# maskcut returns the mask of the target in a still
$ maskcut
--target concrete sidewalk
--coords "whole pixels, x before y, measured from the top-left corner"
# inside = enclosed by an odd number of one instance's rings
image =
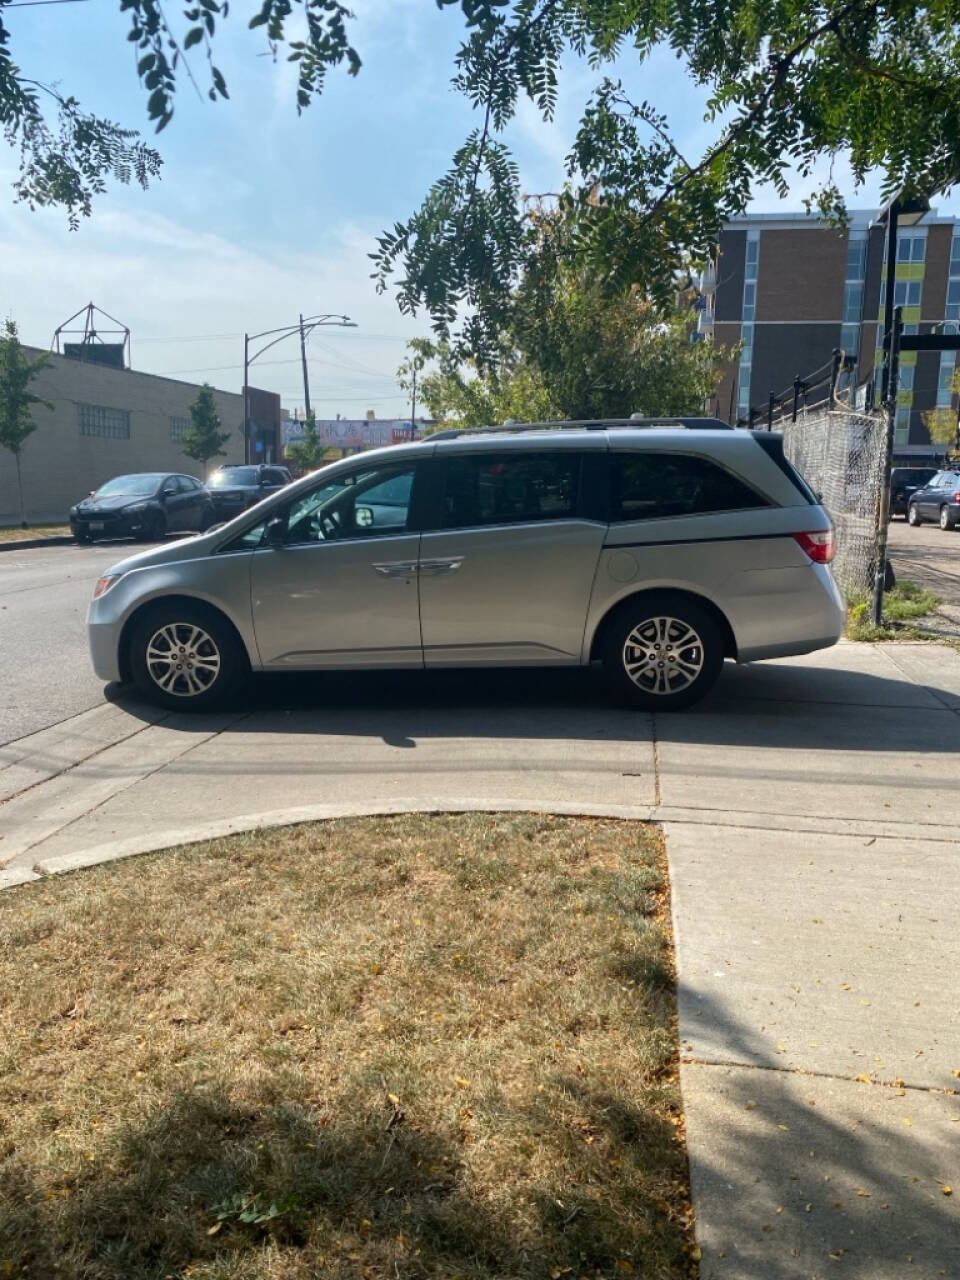
[[[682,1076],[704,1280],[842,1275],[881,1280],[960,1275],[960,1098],[960,1025],[956,976],[960,969],[960,828],[955,800],[960,774],[960,654],[935,645],[841,646],[815,656],[726,670],[713,696],[694,711],[671,717],[632,714],[607,705],[591,673],[462,673],[323,677],[260,683],[250,709],[205,719],[164,714],[128,703],[107,704],[0,750],[0,885],[168,843],[263,824],[348,813],[411,809],[510,808],[610,814],[664,821],[672,873],[680,984]]]

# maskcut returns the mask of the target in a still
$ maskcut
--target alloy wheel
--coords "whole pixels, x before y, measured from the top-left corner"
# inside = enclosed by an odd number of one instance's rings
[[[149,639],[146,649],[146,668],[152,680],[164,693],[185,698],[193,697],[208,691],[219,676],[221,667],[221,654],[213,638],[202,628],[192,623],[174,622],[162,625]]]
[[[631,630],[623,645],[622,658],[625,671],[636,686],[646,693],[662,696],[675,694],[690,688],[703,671],[705,655],[703,641],[694,627],[684,620],[668,616],[655,616],[645,620]]]

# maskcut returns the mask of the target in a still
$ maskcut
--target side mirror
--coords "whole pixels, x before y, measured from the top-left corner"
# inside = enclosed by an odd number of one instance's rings
[[[283,518],[277,517],[272,519],[267,523],[265,531],[265,537],[267,544],[276,548],[282,548],[285,542],[286,528],[286,522]]]

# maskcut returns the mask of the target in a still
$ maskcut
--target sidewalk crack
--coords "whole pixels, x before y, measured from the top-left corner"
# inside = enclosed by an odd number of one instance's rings
[[[680,1064],[713,1067],[732,1068],[774,1073],[800,1075],[814,1078],[905,1090],[954,1097],[958,1096],[958,1090],[948,1086],[910,1084],[898,1077],[891,1079],[874,1078],[866,1073],[854,1075],[793,1066],[784,1066],[715,1057],[701,1057],[694,1055],[680,1054]]]

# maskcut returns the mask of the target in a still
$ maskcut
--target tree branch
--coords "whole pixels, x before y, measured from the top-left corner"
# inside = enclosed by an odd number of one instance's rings
[[[840,11],[825,21],[777,59],[771,63],[772,79],[752,108],[729,130],[725,138],[707,152],[699,163],[673,182],[669,183],[642,219],[640,225],[648,225],[660,211],[669,199],[712,164],[715,159],[730,149],[743,133],[750,129],[763,114],[786,80],[788,72],[799,57],[822,36],[831,31],[838,35],[839,24],[855,10],[861,7],[861,0],[850,0]],[[879,7],[880,0],[873,0],[864,8],[875,9]]]

